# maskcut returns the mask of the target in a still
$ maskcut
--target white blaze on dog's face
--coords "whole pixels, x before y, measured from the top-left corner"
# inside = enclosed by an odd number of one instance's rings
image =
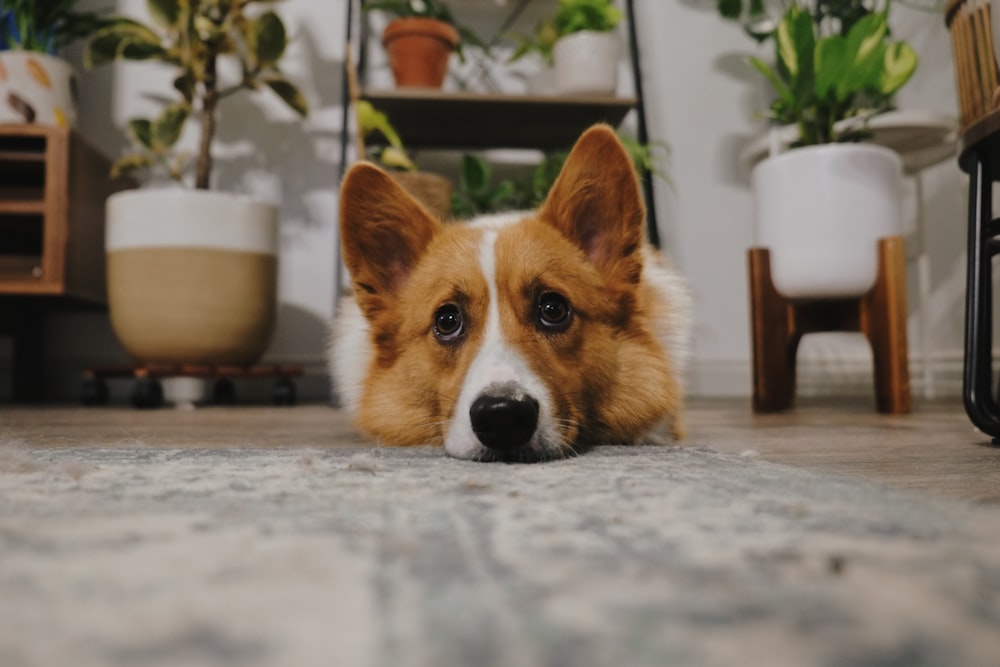
[[[441,225],[383,172],[372,165],[358,165],[349,172],[342,187],[341,228],[344,257],[355,286],[355,297],[367,327],[364,367],[353,391],[359,426],[386,444],[443,444],[452,456],[489,460],[540,460],[565,456],[579,447],[600,442],[632,442],[656,424],[680,411],[680,393],[664,350],[650,324],[663,307],[642,282],[644,212],[631,162],[611,129],[600,125],[585,133],[570,155],[545,204],[538,211],[489,217],[466,224]]]

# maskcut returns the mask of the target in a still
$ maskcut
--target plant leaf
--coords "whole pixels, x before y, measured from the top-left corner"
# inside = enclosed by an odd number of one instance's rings
[[[252,23],[253,29],[253,42],[258,63],[263,66],[270,66],[277,62],[284,53],[287,43],[286,31],[283,22],[272,10],[263,14]]]
[[[756,57],[749,57],[750,64],[768,80],[781,100],[790,105],[794,105],[795,99],[790,88],[781,78],[775,70],[762,60]]]
[[[190,108],[186,102],[179,102],[167,106],[158,118],[153,122],[152,133],[157,148],[171,148],[179,139],[185,123],[190,113]]]
[[[123,156],[112,163],[110,170],[110,178],[115,179],[141,169],[148,168],[153,165],[153,156],[146,154],[141,154],[137,153]]]
[[[116,18],[113,23],[95,33],[86,43],[84,53],[84,62],[86,67],[91,68],[120,58],[131,59],[143,59],[165,56],[167,51],[162,47],[159,35],[149,27],[130,19]]]
[[[465,192],[474,196],[485,191],[491,177],[491,169],[486,161],[478,157],[466,154],[462,158],[462,162],[460,176],[460,189]]]
[[[814,88],[817,98],[825,99],[832,91],[836,96],[838,92],[837,85],[850,65],[850,61],[847,54],[847,43],[845,38],[838,34],[825,37],[817,42],[814,60],[815,79]]]
[[[797,80],[801,72],[812,70],[812,57],[815,47],[815,34],[812,19],[808,13],[794,4],[784,16],[778,26],[776,33],[777,56],[779,61],[788,72],[793,83]]]
[[[848,52],[855,66],[862,67],[865,60],[875,56],[879,46],[882,44],[888,29],[885,12],[867,14],[857,21],[851,28],[847,36]]]
[[[128,122],[127,129],[129,133],[135,140],[138,143],[144,147],[151,150],[153,149],[153,143],[152,122],[147,119],[134,119]]]
[[[150,14],[155,22],[162,27],[168,29],[175,29],[179,25],[181,18],[181,6],[179,0],[147,0],[147,7]]]
[[[263,77],[263,81],[267,85],[295,112],[304,117],[308,115],[308,104],[305,98],[297,87],[283,77],[271,74]]]
[[[381,151],[380,160],[385,166],[410,171],[416,170],[416,166],[404,151],[393,146],[387,146]]]
[[[888,45],[884,54],[884,66],[878,87],[879,92],[887,96],[891,95],[901,88],[910,78],[914,72],[918,62],[918,56],[914,49],[904,42],[895,42]]]

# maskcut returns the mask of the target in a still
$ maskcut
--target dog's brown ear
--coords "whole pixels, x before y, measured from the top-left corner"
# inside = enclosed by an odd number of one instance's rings
[[[645,210],[632,161],[612,129],[604,124],[592,127],[583,134],[570,153],[541,210],[542,217],[578,245],[606,279],[634,284],[639,280],[642,263],[641,249],[645,236]]]
[[[385,172],[372,164],[360,163],[350,169],[343,181],[340,194],[340,230],[343,259],[354,283],[356,297],[365,315],[370,318],[383,308],[385,299],[394,297],[442,224]]]

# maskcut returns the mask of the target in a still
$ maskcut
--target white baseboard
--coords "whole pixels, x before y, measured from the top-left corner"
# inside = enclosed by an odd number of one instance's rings
[[[873,390],[873,370],[870,355],[832,358],[800,357],[796,368],[797,382],[796,394],[802,396],[842,396],[869,395]],[[911,391],[915,399],[942,399],[953,398],[957,400],[961,397],[964,355],[962,351],[949,350],[929,354],[927,360],[911,355],[909,364]],[[752,392],[752,367],[749,359],[694,359],[687,387],[687,394],[694,397],[749,397]]]

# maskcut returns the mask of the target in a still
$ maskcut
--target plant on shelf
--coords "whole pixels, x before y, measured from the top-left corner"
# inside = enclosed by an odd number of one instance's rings
[[[452,196],[452,214],[458,218],[465,218],[480,214],[532,208],[543,202],[559,174],[569,153],[567,149],[547,152],[526,177],[504,179],[494,183],[492,169],[489,163],[479,156],[463,155],[459,178],[459,186]],[[619,133],[619,137],[632,159],[637,175],[641,176],[648,172],[670,183],[669,178],[661,166],[661,160],[667,151],[666,145],[661,143],[645,144]]]
[[[458,189],[452,193],[452,214],[457,218],[468,218],[474,215],[526,208],[529,204],[525,189],[521,183],[512,179],[504,179],[497,183],[493,182],[492,167],[486,160],[478,156],[466,154],[462,156]]]
[[[553,52],[555,44],[560,36],[552,18],[540,20],[531,35],[513,34],[509,36],[517,45],[513,53],[508,59],[508,63],[513,63],[531,54],[537,54],[546,66],[553,66]]]
[[[553,23],[559,37],[583,31],[598,32],[608,32],[614,30],[622,19],[621,11],[613,5],[612,0],[559,0],[559,4],[553,18]]]
[[[417,167],[408,154],[400,137],[386,114],[377,110],[371,103],[365,100],[358,100],[356,104],[356,114],[358,125],[358,131],[365,140],[365,155],[370,161],[377,162],[389,170],[415,171]],[[381,135],[389,145],[383,145],[367,142],[376,135]]]
[[[442,219],[451,218],[451,210],[453,187],[448,179],[440,175],[420,170],[405,149],[402,139],[386,114],[378,110],[368,100],[357,100],[355,104],[355,113],[358,125],[359,141],[358,152],[370,161],[377,163],[390,172],[393,179],[433,213]]]
[[[22,50],[55,55],[63,48],[78,40],[86,38],[105,23],[102,13],[74,10],[78,0],[4,0],[0,10],[0,49]]]
[[[441,88],[446,74],[450,53],[454,51],[463,63],[465,56],[464,45],[471,45],[488,52],[488,47],[474,31],[456,21],[449,6],[440,0],[377,0],[363,4],[365,11],[381,11],[395,17],[385,28],[382,40],[388,54],[391,68],[397,85],[401,87],[424,87]]]
[[[213,143],[217,129],[218,107],[221,100],[239,92],[268,88],[290,108],[303,117],[308,113],[307,102],[297,87],[282,74],[279,64],[287,45],[286,29],[278,14],[269,10],[252,16],[248,11],[254,0],[149,0],[148,5],[154,25],[147,25],[126,17],[116,16],[89,38],[83,58],[88,68],[118,60],[142,61],[157,60],[178,68],[172,85],[179,98],[165,107],[157,118],[137,118],[129,121],[127,131],[140,150],[115,162],[116,174],[160,166],[175,180],[181,181],[190,166],[191,157],[174,149],[188,120],[197,119],[200,133],[195,164],[194,186],[198,189],[209,189],[213,164]],[[224,57],[235,60],[241,74],[235,81],[223,81],[219,74],[219,63]]]
[[[779,123],[796,125],[800,131],[796,145],[809,145],[864,138],[864,127],[854,127],[839,133],[835,125],[844,119],[856,117],[863,119],[888,108],[892,97],[911,77],[917,65],[917,54],[907,43],[889,38],[888,30],[888,6],[882,11],[865,14],[844,33],[838,27],[825,35],[807,8],[792,4],[781,18],[774,35],[776,54],[774,67],[756,56],[749,61],[769,81],[777,97],[770,107],[769,116]]]
[[[599,95],[613,95],[616,89],[619,52],[619,44],[615,30],[621,21],[623,13],[609,0],[560,0],[552,19],[557,39],[553,46],[556,92],[564,94]]]
[[[459,58],[464,61],[464,46],[469,45],[487,51],[488,47],[475,31],[455,20],[452,12],[447,4],[438,0],[376,0],[365,4],[365,11],[380,10],[399,18],[422,18],[436,20],[451,26],[458,32],[459,40],[454,50]]]

